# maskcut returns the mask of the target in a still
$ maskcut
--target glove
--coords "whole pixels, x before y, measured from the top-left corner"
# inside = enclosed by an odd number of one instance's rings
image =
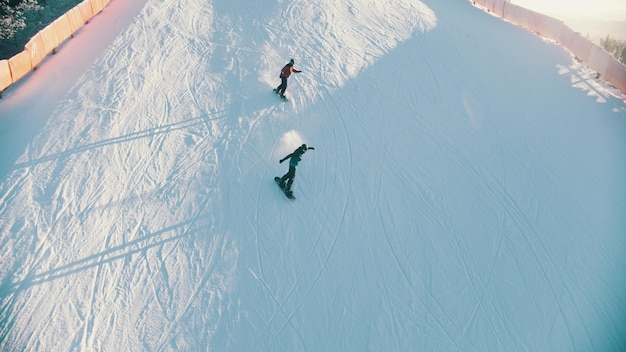
[[[279,164],[280,163],[284,162],[284,159],[280,159],[282,160],[279,160]]]
[[[308,150],[315,150],[315,148],[311,147],[307,147]]]

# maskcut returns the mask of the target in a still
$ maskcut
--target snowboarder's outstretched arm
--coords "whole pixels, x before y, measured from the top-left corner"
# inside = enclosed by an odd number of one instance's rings
[[[311,147],[309,147],[305,144],[301,146],[292,153],[288,155],[284,158],[279,161],[281,163],[288,159],[293,158],[291,157],[296,156],[296,165],[298,161],[299,162],[301,155],[305,153],[308,150],[315,150],[315,148]]]
[[[290,154],[284,158],[279,161],[279,163],[281,163],[290,158],[293,156],[293,153]]]

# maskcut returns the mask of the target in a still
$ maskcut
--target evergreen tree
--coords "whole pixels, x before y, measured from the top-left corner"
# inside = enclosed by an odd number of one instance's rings
[[[36,0],[0,0],[0,40],[12,38],[18,30],[23,29],[26,25],[25,17],[24,15],[26,11],[33,10],[40,10],[41,8]]]
[[[626,64],[626,41],[614,39],[608,35],[605,39],[601,39],[600,43],[603,49],[605,50],[616,59],[622,63]]]

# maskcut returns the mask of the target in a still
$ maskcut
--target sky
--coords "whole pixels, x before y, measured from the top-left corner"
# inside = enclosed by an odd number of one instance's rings
[[[532,10],[563,19],[585,19],[596,20],[619,21],[626,21],[626,1],[622,0],[597,0],[593,1],[583,0],[511,0],[512,3],[525,7]]]

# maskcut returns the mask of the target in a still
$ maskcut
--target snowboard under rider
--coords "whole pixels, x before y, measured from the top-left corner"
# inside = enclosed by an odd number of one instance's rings
[[[279,161],[281,163],[290,158],[289,165],[289,169],[287,173],[281,178],[280,183],[280,187],[285,189],[285,193],[291,193],[291,189],[296,173],[296,168],[301,159],[302,155],[308,150],[314,150],[313,146],[308,148],[306,144],[303,144],[299,147],[295,151]],[[285,182],[287,183],[285,188]]]
[[[294,68],[294,59],[291,59],[282,69],[280,74],[281,84],[273,91],[281,97],[281,98],[285,99],[284,93],[287,88],[287,80],[293,72],[294,73],[298,73],[303,72]]]

